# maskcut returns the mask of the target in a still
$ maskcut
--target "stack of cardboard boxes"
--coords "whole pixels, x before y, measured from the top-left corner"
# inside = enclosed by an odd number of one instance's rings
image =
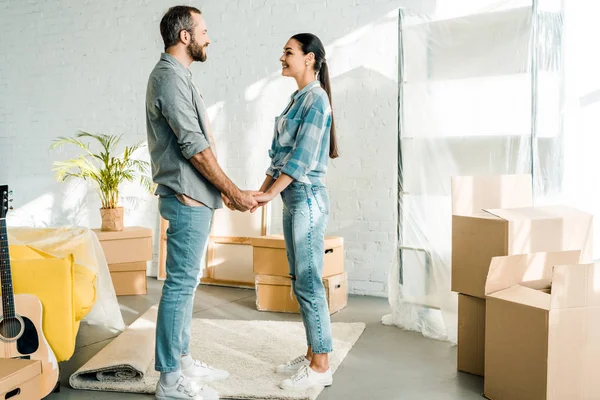
[[[272,235],[252,239],[253,253],[253,265],[255,276],[257,300],[256,299],[257,309],[261,311],[269,311],[295,313],[299,313],[299,306],[291,287],[290,275],[284,238],[280,235]],[[343,237],[325,237],[324,266],[322,276],[330,312],[332,314],[347,306],[347,276],[344,270],[344,254]]]
[[[452,183],[453,212],[452,229],[452,290],[459,293],[458,318],[458,370],[485,377],[485,395],[492,400],[577,399],[592,399],[581,395],[595,385],[586,376],[586,369],[592,365],[589,357],[577,358],[587,351],[593,352],[598,360],[593,366],[600,367],[600,318],[595,322],[590,321],[589,315],[598,315],[600,302],[600,283],[596,295],[589,279],[600,281],[600,269],[593,265],[580,265],[592,260],[592,215],[564,206],[532,207],[531,178],[528,174],[480,177],[454,177]],[[575,356],[566,354],[573,351]]]
[[[115,291],[117,295],[135,295],[146,294],[147,290],[146,274],[148,261],[152,261],[152,230],[141,227],[127,227],[122,231],[113,232],[109,231],[94,230],[99,240],[105,255]]]

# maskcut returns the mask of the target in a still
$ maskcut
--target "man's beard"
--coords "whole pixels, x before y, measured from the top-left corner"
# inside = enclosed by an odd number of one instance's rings
[[[195,61],[199,62],[203,62],[206,61],[207,57],[206,50],[205,51],[206,45],[203,46],[196,42],[194,38],[192,36],[192,40],[190,43],[187,47],[187,51],[189,56]]]

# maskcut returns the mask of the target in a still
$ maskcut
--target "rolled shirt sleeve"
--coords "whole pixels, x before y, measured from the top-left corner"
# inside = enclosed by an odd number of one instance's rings
[[[164,78],[166,81],[160,86],[160,91],[157,97],[158,106],[169,125],[175,134],[183,156],[187,159],[189,159],[211,146],[205,134],[201,129],[195,107],[193,103],[192,90],[191,86],[180,76],[173,75]]]

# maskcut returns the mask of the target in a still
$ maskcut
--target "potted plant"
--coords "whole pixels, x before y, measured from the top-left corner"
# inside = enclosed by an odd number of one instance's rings
[[[126,181],[132,182],[138,178],[140,183],[151,194],[155,185],[147,174],[151,165],[145,161],[133,159],[132,155],[143,146],[142,141],[130,147],[125,147],[121,158],[116,155],[117,145],[121,142],[122,135],[92,134],[80,131],[73,137],[60,137],[55,140],[51,147],[53,149],[69,143],[83,149],[83,154],[75,158],[64,161],[53,162],[57,180],[63,182],[71,178],[78,178],[95,182],[101,201],[101,207],[100,211],[102,220],[101,231],[120,231],[124,229],[123,223],[124,209],[118,205],[119,199],[119,186]],[[101,149],[97,152],[92,151],[89,143],[83,143],[84,139],[92,139],[98,142]]]

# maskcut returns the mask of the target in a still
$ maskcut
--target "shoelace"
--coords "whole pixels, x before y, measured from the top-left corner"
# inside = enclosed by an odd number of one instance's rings
[[[309,367],[305,365],[304,364],[292,378],[293,382],[297,382],[304,378],[308,378],[309,374]]]
[[[305,358],[305,356],[300,356],[295,359],[289,362],[288,365],[293,366],[297,364],[302,363]]]
[[[194,365],[200,367],[206,368],[211,370],[214,369],[213,367],[205,363],[198,360],[194,360]]]

